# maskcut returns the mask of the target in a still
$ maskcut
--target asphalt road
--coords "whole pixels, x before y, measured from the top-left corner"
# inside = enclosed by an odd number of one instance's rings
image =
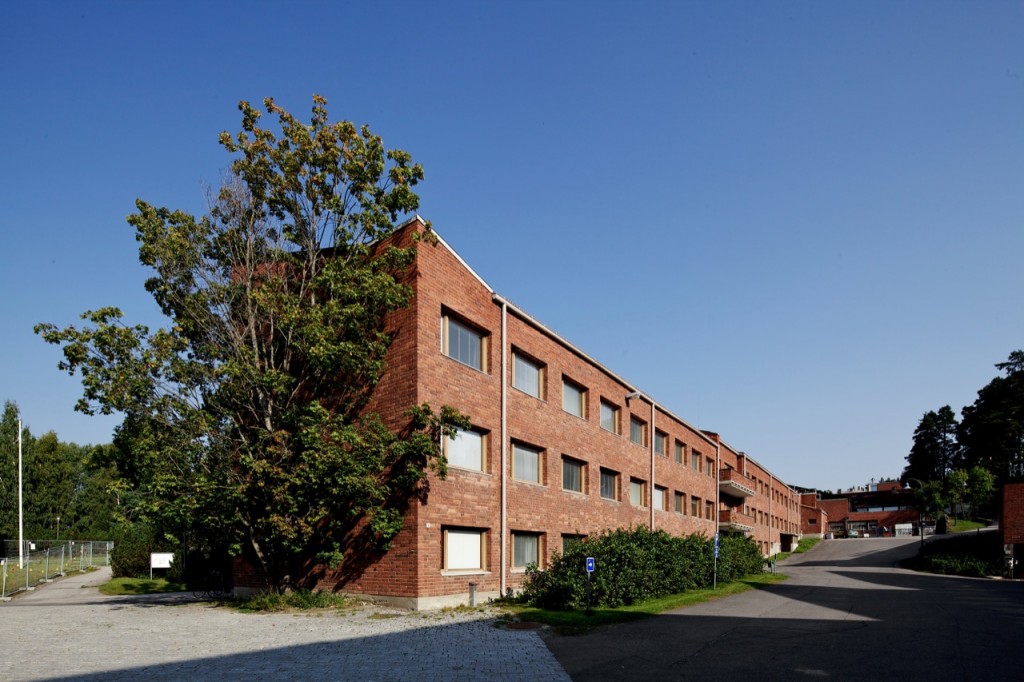
[[[796,680],[805,679],[878,680],[1024,680],[1024,584],[1018,582],[938,576],[894,568],[895,562],[916,552],[916,538],[830,540],[778,566],[790,579],[780,584],[625,625],[605,628],[580,636],[544,635],[549,649],[576,682],[598,682],[606,680]]]

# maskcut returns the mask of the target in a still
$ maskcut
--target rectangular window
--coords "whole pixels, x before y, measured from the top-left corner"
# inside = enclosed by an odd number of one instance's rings
[[[469,326],[445,314],[442,318],[442,353],[462,363],[481,371],[486,371],[485,366],[486,362],[484,340],[482,334]]]
[[[482,570],[486,569],[485,554],[485,532],[478,530],[445,529],[444,534],[444,570]]]
[[[563,489],[575,492],[581,493],[585,492],[584,488],[585,476],[585,463],[568,457],[563,457],[562,462],[562,485]]]
[[[512,536],[513,552],[512,564],[513,568],[525,568],[530,565],[537,565],[539,560],[540,535],[533,533],[523,533],[513,532]]]
[[[675,492],[674,497],[674,510],[676,513],[683,514],[685,513],[685,493],[679,492]]]
[[[459,429],[454,437],[444,437],[444,450],[449,466],[478,471],[484,471],[486,466],[486,436],[478,431]]]
[[[602,498],[612,500],[619,500],[619,473],[606,469],[601,469],[600,474],[600,493]]]
[[[601,403],[601,427],[606,430],[618,434],[619,432],[619,408],[602,400]]]
[[[701,459],[702,461],[701,453],[695,450],[691,451],[691,466],[694,471],[700,472],[701,468]]]
[[[585,535],[571,534],[562,534],[562,550],[563,554],[577,544],[583,541],[586,537]]]
[[[691,506],[690,510],[691,516],[698,517],[700,516],[700,512],[701,510],[700,505],[701,499],[693,495],[691,498]]]
[[[655,439],[654,443],[655,447],[655,453],[664,456],[667,454],[668,444],[668,436],[663,432],[655,430]]]
[[[541,474],[542,469],[541,464],[541,451],[522,444],[513,443],[513,478],[517,480],[533,483],[542,483]]]
[[[676,441],[675,446],[675,462],[681,464],[685,465],[685,447],[683,443]]]
[[[646,442],[646,423],[632,416],[630,418],[630,438],[632,442],[643,446]]]
[[[517,352],[513,352],[513,372],[512,383],[514,387],[534,397],[543,399],[543,380],[544,370],[543,366]]]
[[[582,387],[568,380],[563,377],[563,410],[577,417],[586,419],[585,391]]]
[[[712,501],[705,501],[705,518],[709,520],[714,520],[714,505]]]
[[[705,461],[706,466],[705,469],[708,477],[713,479],[714,469],[714,460],[708,457]]]
[[[811,519],[808,519],[808,525],[816,525],[817,523],[817,519],[813,518],[809,518]]]
[[[644,491],[645,485],[644,481],[637,479],[631,479],[630,482],[629,492],[630,504],[636,507],[640,507],[644,506]]]
[[[652,503],[653,507],[658,510],[667,510],[667,492],[666,488],[659,486],[655,486],[654,489]]]

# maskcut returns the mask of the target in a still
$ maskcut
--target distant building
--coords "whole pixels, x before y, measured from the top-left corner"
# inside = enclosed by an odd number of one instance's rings
[[[897,525],[916,527],[921,519],[914,502],[912,490],[902,488],[898,482],[884,482],[871,487],[874,489],[858,489],[853,492],[844,492],[822,500],[821,493],[812,492],[806,493],[801,497],[802,513],[802,529],[804,533],[814,534],[810,529],[815,526],[822,528],[819,532],[837,537],[893,535]]]

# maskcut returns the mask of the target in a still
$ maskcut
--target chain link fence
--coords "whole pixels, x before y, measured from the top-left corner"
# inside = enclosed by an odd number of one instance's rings
[[[18,557],[16,542],[12,553],[10,547],[6,548],[8,556],[0,559],[0,599],[7,601],[15,594],[22,591],[31,590],[41,583],[49,582],[72,571],[85,571],[94,567],[109,566],[113,542],[107,541],[69,541],[58,545],[53,545],[43,549],[34,549],[34,544],[26,542],[28,550]]]

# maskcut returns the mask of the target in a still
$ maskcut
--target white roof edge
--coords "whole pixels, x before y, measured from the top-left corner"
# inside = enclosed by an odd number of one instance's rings
[[[631,391],[639,391],[636,387],[602,364],[498,293],[481,277],[473,269],[441,236],[437,231],[431,228],[434,235],[438,240],[456,259],[491,295],[493,300],[506,304],[515,315],[589,363]],[[665,414],[691,430],[710,445],[715,446],[715,441],[706,435],[704,431],[671,412],[652,398],[647,398],[652,402]],[[427,221],[417,214],[401,224],[400,228],[417,221],[425,225]],[[640,391],[645,397],[647,393]]]
[[[715,446],[715,441],[706,435],[702,430],[671,412],[658,402],[610,369],[605,366],[515,305],[499,294],[491,290],[492,297],[497,302],[506,304],[512,313],[589,363],[614,380],[625,386],[628,390],[641,393],[644,398],[653,403],[663,413],[692,431],[709,444]]]

